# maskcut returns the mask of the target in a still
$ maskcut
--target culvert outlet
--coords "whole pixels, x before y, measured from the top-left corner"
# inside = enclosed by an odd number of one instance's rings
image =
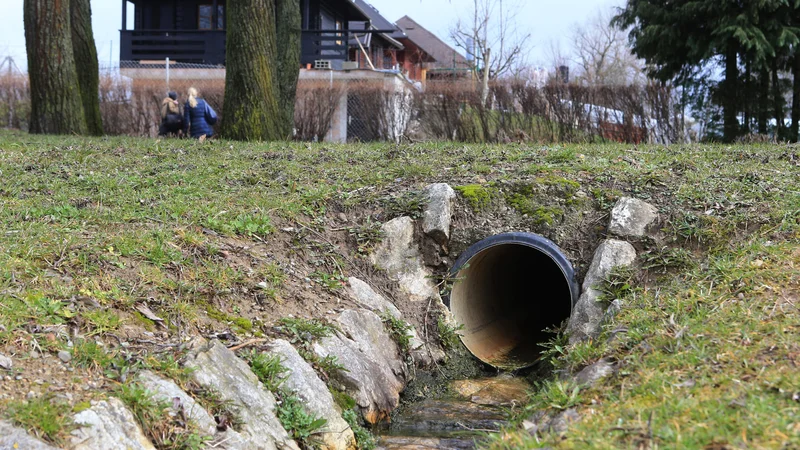
[[[460,331],[461,339],[469,351],[481,361],[501,369],[512,370],[534,365],[543,348],[539,344],[553,336],[542,330],[556,327],[568,318],[579,295],[579,289],[572,266],[566,257],[554,243],[547,239],[531,233],[505,233],[492,236],[476,243],[460,255],[450,273],[456,280],[447,302],[456,322],[464,325]]]

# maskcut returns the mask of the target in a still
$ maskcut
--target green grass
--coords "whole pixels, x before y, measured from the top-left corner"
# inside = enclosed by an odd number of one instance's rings
[[[358,413],[353,409],[348,409],[342,412],[343,419],[347,422],[354,434],[356,441],[358,450],[372,450],[377,447],[376,437],[361,423]]]
[[[206,447],[205,443],[212,439],[199,433],[191,422],[181,419],[182,413],[170,417],[171,402],[158,400],[140,384],[135,383],[121,384],[117,390],[118,397],[129,409],[141,427],[143,432],[158,449],[165,450],[198,450]]]
[[[291,259],[305,259],[317,287],[329,297],[341,295],[341,277],[355,273],[349,255],[363,253],[380,240],[377,224],[402,215],[421,216],[425,184],[444,181],[455,187],[479,219],[497,219],[497,213],[514,215],[509,227],[539,231],[566,249],[580,270],[586,267],[594,245],[604,237],[606,214],[621,195],[635,196],[658,205],[662,227],[657,241],[637,242],[639,271],[632,279],[607,280],[605,300],[620,296],[625,308],[607,327],[619,330],[614,339],[572,346],[554,345],[548,351],[557,366],[574,371],[607,355],[622,362],[621,374],[592,389],[564,390],[568,402],[556,401],[559,389],[543,387],[550,399],[535,397],[519,415],[554,404],[574,404],[586,417],[565,441],[543,436],[544,444],[511,431],[507,437],[510,447],[616,448],[637,446],[645,435],[651,448],[698,448],[725,441],[732,447],[775,448],[797,446],[798,403],[791,398],[800,385],[793,369],[797,354],[797,244],[800,234],[800,169],[795,148],[781,145],[562,145],[467,145],[456,143],[338,145],[334,144],[159,141],[119,137],[39,136],[0,130],[0,346],[14,346],[23,341],[47,342],[51,333],[58,341],[46,349],[68,348],[72,329],[87,337],[73,340],[73,366],[117,377],[126,369],[119,356],[91,342],[113,343],[120,330],[132,324],[159,330],[133,309],[144,301],[168,323],[168,330],[228,329],[248,335],[267,331],[272,303],[293,306],[296,280],[285,264]],[[312,360],[304,345],[334,331],[325,322],[294,320],[277,325]],[[344,211],[352,220],[370,216],[374,222],[343,229],[339,240],[319,238],[336,219],[332,211]],[[341,370],[335,360],[311,361],[318,370]],[[457,329],[438,333],[458,348]],[[355,241],[348,249],[337,245],[346,240]],[[283,229],[295,228],[288,242]]]
[[[251,368],[263,385],[277,397],[277,403],[276,414],[282,425],[292,438],[310,446],[314,444],[312,436],[327,423],[326,419],[317,417],[307,412],[301,399],[292,391],[283,385],[289,370],[283,366],[279,356],[253,350],[245,355]]]
[[[72,410],[68,403],[49,396],[44,396],[24,401],[15,401],[6,405],[4,416],[15,424],[31,431],[38,437],[54,444],[66,444],[69,431],[75,427],[72,421]]]
[[[280,402],[276,410],[277,416],[285,430],[289,433],[292,438],[308,445],[313,445],[313,441],[312,436],[320,429],[326,425],[327,420],[310,414],[306,411],[302,401],[297,396],[286,390],[279,394]]]
[[[279,356],[266,353],[255,350],[253,350],[243,356],[249,361],[250,367],[265,387],[272,392],[277,392],[281,387],[287,375],[288,371],[282,364]]]
[[[402,355],[407,355],[411,348],[411,331],[414,328],[410,324],[400,318],[396,318],[387,312],[385,312],[380,316],[388,330],[391,337],[397,344],[400,350]]]
[[[292,343],[296,343],[307,344],[314,340],[330,336],[334,333],[335,329],[333,326],[316,319],[292,318],[287,318],[279,319],[280,331],[289,337]]]
[[[661,276],[657,286],[634,288],[622,296],[626,306],[607,328],[626,330],[607,343],[608,334],[595,343],[582,343],[568,348],[562,340],[555,358],[562,366],[576,370],[604,356],[611,356],[622,363],[619,374],[590,389],[580,389],[560,381],[549,381],[542,384],[524,409],[515,413],[520,420],[537,410],[556,411],[573,406],[583,413],[583,420],[575,425],[565,439],[550,435],[535,438],[513,429],[492,441],[491,448],[536,448],[549,445],[559,448],[655,448],[702,448],[714,444],[753,448],[794,448],[800,445],[800,404],[797,400],[800,389],[800,377],[793,363],[800,355],[798,300],[800,291],[800,249],[794,240],[777,243],[760,236],[727,249],[710,253],[705,261],[693,269]],[[662,266],[652,268],[660,274]]]

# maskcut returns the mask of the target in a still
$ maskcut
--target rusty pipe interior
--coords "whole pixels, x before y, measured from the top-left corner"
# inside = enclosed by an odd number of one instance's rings
[[[449,297],[448,305],[457,324],[463,325],[459,332],[462,341],[468,350],[481,361],[501,369],[512,370],[531,366],[537,361],[543,348],[540,344],[554,335],[543,330],[557,327],[568,318],[579,294],[573,268],[566,257],[554,243],[540,236],[529,233],[506,233],[485,239],[473,245],[460,256],[450,273],[456,280]]]

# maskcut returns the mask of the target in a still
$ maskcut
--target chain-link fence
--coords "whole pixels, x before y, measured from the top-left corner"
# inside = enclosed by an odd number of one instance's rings
[[[152,62],[143,64],[138,62],[120,61],[120,66],[101,68],[100,87],[101,110],[106,133],[117,135],[156,136],[161,119],[160,114],[161,103],[170,91],[176,91],[182,109],[187,97],[190,86],[198,90],[199,97],[203,98],[221,115],[223,108],[225,68],[183,63],[160,63]]]

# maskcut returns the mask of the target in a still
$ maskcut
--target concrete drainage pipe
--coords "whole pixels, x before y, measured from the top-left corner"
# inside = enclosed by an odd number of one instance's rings
[[[556,327],[568,318],[579,295],[579,289],[572,266],[555,244],[546,238],[530,233],[503,233],[477,242],[460,255],[450,273],[456,280],[450,295],[446,301],[457,323],[465,325],[460,332],[462,341],[470,352],[482,361],[498,368],[512,370],[531,366],[536,362],[542,349],[539,344],[552,336],[541,331],[549,327]]]

